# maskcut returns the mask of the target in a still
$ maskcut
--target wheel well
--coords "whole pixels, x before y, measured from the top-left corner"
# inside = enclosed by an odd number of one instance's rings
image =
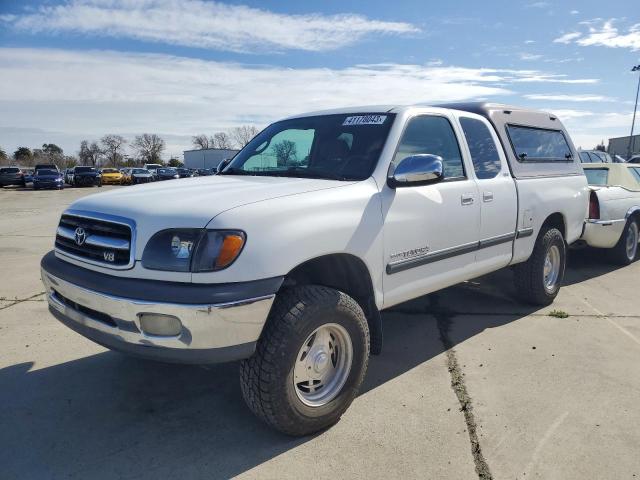
[[[557,228],[562,234],[566,241],[566,225],[564,217],[561,213],[557,212],[552,214],[547,218],[543,224],[543,226],[549,226],[547,227]]]
[[[366,316],[369,326],[371,341],[371,353],[375,354],[380,353],[382,345],[382,329],[380,311],[377,309],[371,276],[367,267],[361,259],[353,255],[343,253],[326,255],[309,260],[297,266],[286,275],[282,288],[288,288],[300,285],[320,285],[338,290],[350,296],[358,302]]]

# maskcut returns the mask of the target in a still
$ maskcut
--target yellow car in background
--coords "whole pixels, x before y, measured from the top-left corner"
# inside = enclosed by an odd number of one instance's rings
[[[118,169],[112,168],[103,168],[101,171],[101,179],[102,185],[122,185],[124,177],[122,173]]]

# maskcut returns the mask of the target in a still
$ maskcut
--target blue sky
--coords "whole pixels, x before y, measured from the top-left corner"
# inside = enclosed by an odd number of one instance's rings
[[[637,78],[629,69],[640,62],[640,10],[630,1],[547,1],[441,2],[395,1],[255,2],[187,0],[114,0],[30,1],[4,0],[0,4],[0,136],[0,147],[11,153],[19,145],[37,147],[46,142],[56,142],[69,153],[76,153],[81,139],[96,140],[106,133],[118,133],[130,139],[142,132],[158,133],[167,140],[167,157],[189,147],[192,134],[215,132],[248,123],[261,127],[283,116],[316,109],[365,104],[423,104],[462,100],[488,100],[551,110],[567,124],[576,144],[589,149],[604,138],[629,134]]]

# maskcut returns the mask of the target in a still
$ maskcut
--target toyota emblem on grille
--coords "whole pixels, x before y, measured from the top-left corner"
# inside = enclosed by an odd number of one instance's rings
[[[80,227],[76,227],[74,235],[76,244],[81,247],[85,242],[87,236],[85,230]]]

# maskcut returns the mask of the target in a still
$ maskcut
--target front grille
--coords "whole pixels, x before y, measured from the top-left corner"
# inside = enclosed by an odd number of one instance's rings
[[[65,214],[61,218],[58,228],[55,243],[56,248],[68,254],[108,266],[123,267],[130,263],[132,231],[128,225],[102,220]],[[84,235],[77,236],[78,229],[84,230]]]

